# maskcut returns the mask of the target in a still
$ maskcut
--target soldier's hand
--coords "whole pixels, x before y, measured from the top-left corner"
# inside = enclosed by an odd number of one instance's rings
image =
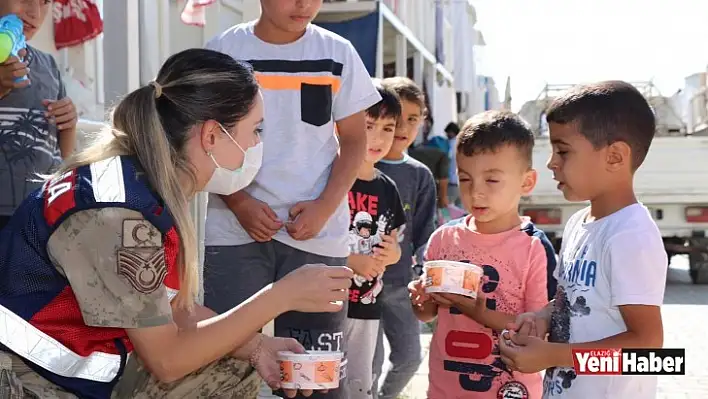
[[[322,264],[315,265],[305,265],[291,272],[274,284],[274,289],[286,299],[288,310],[310,313],[327,312],[337,312],[342,309],[344,302],[348,300],[348,292],[353,274],[351,269],[341,266],[329,266]]]

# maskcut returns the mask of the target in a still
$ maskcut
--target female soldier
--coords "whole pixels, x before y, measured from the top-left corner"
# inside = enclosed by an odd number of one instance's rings
[[[112,113],[112,126],[92,147],[71,157],[40,189],[25,200],[0,235],[0,398],[138,398],[255,397],[260,384],[254,368],[275,388],[280,378],[275,356],[278,350],[303,351],[294,339],[264,338],[256,330],[286,311],[337,312],[346,298],[352,272],[345,267],[307,266],[266,287],[244,303],[220,316],[193,303],[197,287],[197,243],[187,204],[198,190],[228,195],[248,185],[260,168],[262,149],[258,133],[264,110],[257,83],[248,66],[212,50],[190,49],[170,57],[159,72],[156,81],[127,95]]]

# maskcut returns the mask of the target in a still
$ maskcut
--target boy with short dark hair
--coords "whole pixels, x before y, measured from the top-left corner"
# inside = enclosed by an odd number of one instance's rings
[[[467,121],[458,137],[456,151],[462,203],[470,215],[450,222],[436,230],[427,245],[426,260],[447,260],[474,264],[482,268],[484,273],[477,299],[455,294],[425,294],[424,276],[410,284],[411,300],[419,320],[427,322],[437,317],[437,324],[430,347],[429,382],[428,398],[451,398],[472,397],[477,398],[540,397],[543,383],[539,374],[513,373],[504,366],[498,351],[498,334],[521,313],[542,309],[548,302],[547,273],[555,267],[555,255],[545,234],[534,226],[530,219],[519,215],[518,208],[521,197],[530,193],[536,184],[537,172],[532,168],[533,134],[525,122],[511,112],[489,111],[475,116]]]
[[[652,109],[640,92],[630,84],[618,80],[574,87],[552,103],[547,113],[553,152],[548,164],[565,198],[571,201],[590,201],[590,206],[572,215],[565,228],[559,262],[555,275],[558,281],[558,290],[554,301],[541,311],[522,315],[509,325],[509,343],[500,344],[504,359],[511,368],[524,372],[535,372],[545,369],[544,398],[620,398],[647,399],[656,397],[656,376],[578,376],[573,369],[572,349],[661,348],[663,344],[662,319],[660,309],[664,296],[667,258],[660,233],[648,210],[636,199],[633,187],[634,174],[645,158],[655,133],[655,119]],[[532,325],[537,334],[527,334]],[[550,333],[548,342],[544,341],[546,332]],[[514,333],[520,329],[526,333]]]
[[[367,154],[358,171],[358,177],[349,193],[349,204],[351,215],[349,239],[350,251],[347,264],[356,274],[351,284],[347,327],[344,334],[350,349],[348,353],[348,369],[349,399],[372,399],[373,372],[372,368],[378,335],[381,313],[380,293],[384,288],[382,279],[386,267],[399,261],[402,252],[398,243],[398,232],[405,223],[405,216],[396,185],[390,178],[375,168],[375,164],[387,154],[394,139],[394,135],[401,108],[399,97],[395,92],[381,86],[380,82],[376,81],[376,89],[383,100],[366,110]]]
[[[75,106],[67,95],[56,61],[52,56],[29,45],[20,54],[22,60],[11,55],[0,67],[0,148],[5,157],[0,157],[0,202],[0,229],[4,226],[19,204],[33,191],[41,186],[40,175],[49,175],[65,156],[73,152],[76,139],[76,127],[78,119]],[[51,0],[5,0],[0,3],[0,17],[15,13],[23,22],[23,32],[27,41],[31,40],[40,28],[51,7]]]
[[[378,392],[381,399],[395,399],[405,387],[416,372],[422,360],[420,341],[420,327],[408,299],[407,284],[414,278],[413,257],[422,260],[422,250],[433,231],[436,212],[436,195],[434,179],[429,169],[422,163],[408,156],[406,152],[416,138],[423,117],[424,107],[423,91],[410,79],[401,77],[383,79],[383,86],[397,93],[400,99],[402,112],[396,128],[391,149],[376,167],[396,182],[400,195],[406,219],[405,228],[398,231],[402,254],[397,263],[388,267],[383,279],[387,293],[381,298],[382,308],[381,324],[374,365],[374,372],[377,378],[381,375],[384,361],[383,334],[385,334],[391,348],[390,359],[392,363]],[[373,389],[379,389],[376,380]]]

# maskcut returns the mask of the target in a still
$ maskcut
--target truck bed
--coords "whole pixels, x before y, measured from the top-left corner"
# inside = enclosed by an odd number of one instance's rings
[[[653,142],[646,159],[638,171],[635,178],[635,190],[640,200],[646,204],[659,203],[686,204],[708,204],[708,137],[656,137]],[[547,169],[546,164],[551,153],[551,145],[547,137],[539,137],[536,141],[533,157],[534,166],[538,172],[538,182],[530,198],[525,199],[524,204],[567,204],[556,187],[557,183],[552,177],[551,171]]]

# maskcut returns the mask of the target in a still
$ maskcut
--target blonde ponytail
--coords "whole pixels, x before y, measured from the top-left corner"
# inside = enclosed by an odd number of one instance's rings
[[[179,258],[181,287],[175,301],[180,306],[190,308],[198,291],[198,252],[196,233],[189,208],[189,198],[194,192],[194,176],[190,166],[183,157],[178,156],[169,143],[157,110],[154,86],[148,86],[130,93],[116,108],[112,117],[115,128],[123,132],[128,132],[132,139],[133,151],[147,175],[149,181],[154,190],[159,193],[166,206],[170,211],[175,223],[181,241]],[[179,180],[185,176],[192,177],[189,187],[182,187],[186,182]]]
[[[180,254],[178,261],[180,276],[180,290],[175,300],[178,307],[192,309],[199,288],[198,273],[198,244],[189,206],[189,201],[195,192],[195,176],[185,148],[194,125],[210,120],[215,120],[225,126],[232,126],[248,113],[258,92],[258,86],[249,66],[234,60],[229,56],[214,51],[201,49],[189,49],[174,55],[167,60],[161,69],[155,83],[129,93],[115,108],[111,114],[111,128],[104,129],[93,144],[67,159],[55,175],[61,175],[69,170],[115,156],[135,155],[144,170],[153,189],[158,193],[173,217],[180,240]]]

